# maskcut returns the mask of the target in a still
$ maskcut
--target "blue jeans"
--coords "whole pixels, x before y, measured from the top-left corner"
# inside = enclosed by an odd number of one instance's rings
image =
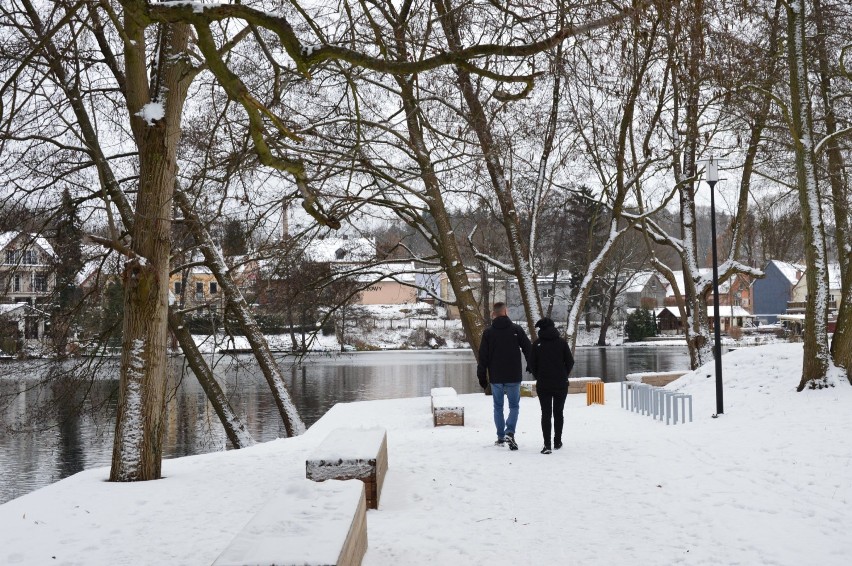
[[[514,435],[519,413],[520,389],[520,382],[513,383],[491,383],[493,400],[494,418],[495,425],[498,438],[503,438],[507,434],[512,434]],[[504,395],[508,398],[509,410],[509,415],[507,421],[504,417]]]

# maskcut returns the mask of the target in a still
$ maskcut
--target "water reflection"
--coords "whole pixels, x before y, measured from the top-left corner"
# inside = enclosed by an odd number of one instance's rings
[[[0,405],[0,498],[1,503],[90,467],[110,465],[115,395],[117,369],[108,365],[97,369],[96,379],[86,381],[83,389],[59,380],[43,386],[31,378],[47,369],[34,369],[17,362],[0,365],[0,396],[12,402]],[[479,392],[472,352],[460,351],[378,352],[308,356],[301,359],[282,356],[278,358],[295,403],[308,427],[337,402],[427,396],[432,387],[452,386],[460,393]],[[167,423],[164,452],[168,458],[226,449],[229,442],[200,386],[180,359],[173,359],[173,382],[167,402]],[[258,442],[284,436],[284,428],[267,386],[250,356],[224,357],[211,358],[214,371],[235,409],[243,416],[252,435]],[[600,376],[606,381],[620,381],[626,373],[687,368],[689,360],[685,348],[577,348],[574,376]],[[28,421],[43,423],[39,430],[33,429],[12,433],[4,430],[13,424]]]

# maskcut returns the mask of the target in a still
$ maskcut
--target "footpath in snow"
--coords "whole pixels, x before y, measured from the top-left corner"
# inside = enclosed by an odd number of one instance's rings
[[[845,565],[852,554],[852,538],[847,534],[852,500],[852,409],[852,387],[842,381],[829,390],[795,393],[802,353],[801,345],[785,344],[738,350],[724,356],[725,414],[716,420],[712,363],[667,386],[694,395],[696,421],[673,427],[619,408],[619,384],[606,384],[607,405],[586,407],[584,395],[569,395],[563,450],[541,456],[538,399],[522,398],[517,453],[495,447],[490,398],[480,394],[460,396],[465,406],[465,426],[433,428],[428,398],[338,404],[301,437],[270,442],[247,449],[164,461],[164,480],[132,484],[107,483],[108,469],[89,470],[0,506],[0,564],[83,564],[87,565],[152,564],[210,565],[247,521],[278,491],[305,481],[305,458],[334,428],[384,426],[388,431],[389,464],[379,509],[369,511],[367,565],[470,564],[501,565],[534,564]]]

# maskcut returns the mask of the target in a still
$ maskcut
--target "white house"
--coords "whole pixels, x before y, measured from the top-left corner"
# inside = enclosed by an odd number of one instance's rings
[[[57,258],[52,246],[45,238],[22,232],[13,231],[0,233],[0,303],[25,303],[32,305],[46,302],[55,287],[54,265]]]

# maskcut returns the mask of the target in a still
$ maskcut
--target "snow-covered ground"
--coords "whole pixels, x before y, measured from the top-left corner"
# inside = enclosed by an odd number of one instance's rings
[[[852,538],[847,535],[852,499],[852,409],[852,387],[836,376],[837,388],[795,393],[802,356],[801,344],[782,344],[737,350],[724,356],[725,414],[716,420],[712,363],[668,385],[694,395],[695,421],[674,427],[619,408],[619,383],[606,384],[607,405],[586,407],[584,396],[569,396],[564,449],[542,456],[537,399],[522,398],[517,438],[521,449],[515,453],[495,447],[489,396],[463,395],[466,426],[432,428],[428,398],[338,404],[302,437],[274,441],[241,450],[164,461],[162,481],[128,484],[107,483],[108,469],[89,470],[0,506],[0,564],[171,564],[210,565],[243,525],[278,491],[305,481],[305,458],[335,427],[387,427],[389,463],[379,510],[368,511],[369,547],[364,564],[532,564],[847,565],[852,554]]]

